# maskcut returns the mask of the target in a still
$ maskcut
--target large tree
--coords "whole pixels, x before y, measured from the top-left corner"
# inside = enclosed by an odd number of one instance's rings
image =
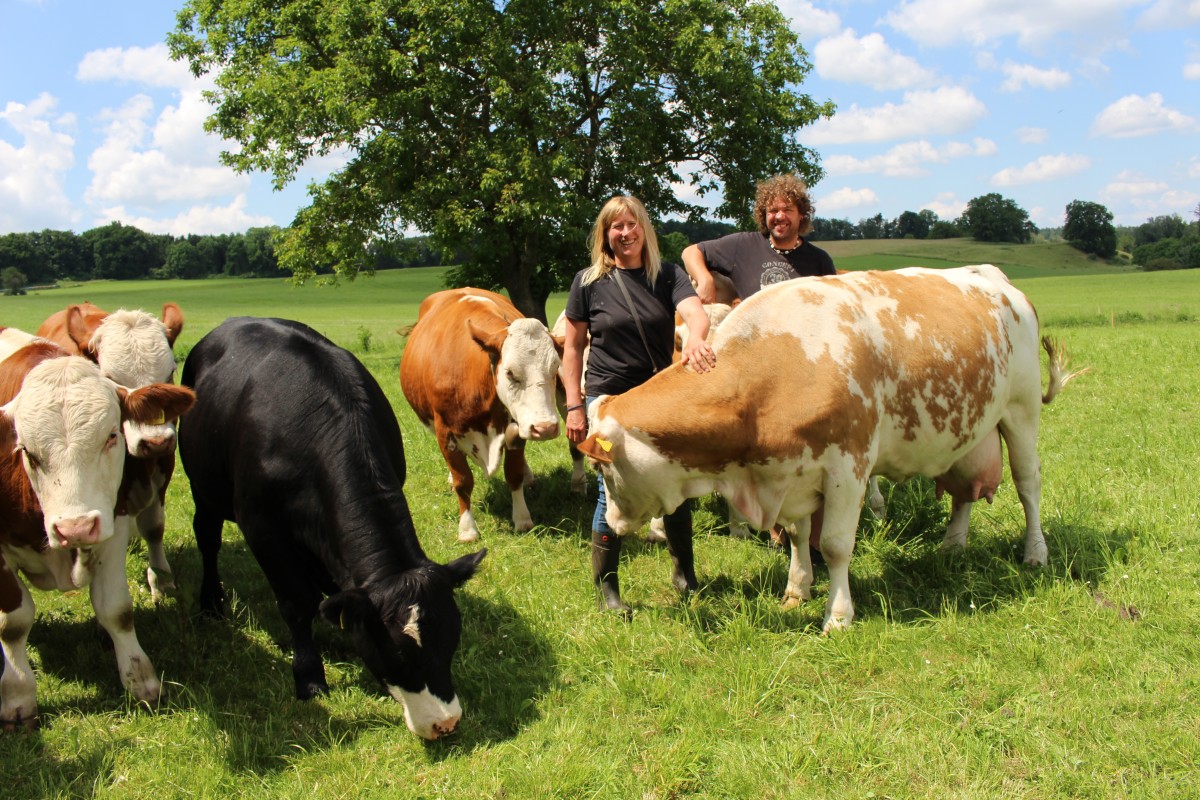
[[[976,241],[1025,243],[1031,240],[1037,229],[1029,220],[1028,213],[1019,207],[1016,202],[997,193],[991,193],[971,199],[964,210],[960,224]]]
[[[1106,207],[1098,203],[1088,201],[1074,200],[1066,206],[1063,236],[1066,241],[1080,251],[1106,258],[1115,256],[1117,243],[1116,230],[1112,223],[1113,215]]]
[[[505,290],[524,313],[544,319],[544,299],[587,261],[586,233],[600,205],[616,192],[638,195],[656,215],[699,216],[705,209],[678,198],[672,184],[691,183],[698,195],[723,191],[716,215],[748,222],[755,181],[769,174],[794,170],[813,183],[821,176],[816,154],[798,142],[797,131],[834,110],[796,91],[811,68],[807,55],[775,4],[756,0],[244,0],[187,0],[169,41],[174,58],[187,60],[195,74],[214,74],[209,129],[238,144],[222,158],[240,171],[267,170],[281,186],[311,157],[343,152],[347,163],[322,184],[310,187],[312,204],[299,212],[279,250],[281,263],[302,278],[324,265],[351,276],[366,264],[367,242],[412,226],[429,233],[440,248],[463,258],[452,280]]]

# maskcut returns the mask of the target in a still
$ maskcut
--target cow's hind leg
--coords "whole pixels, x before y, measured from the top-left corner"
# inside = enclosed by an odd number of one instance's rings
[[[459,509],[458,542],[471,542],[479,539],[480,534],[471,511],[471,500],[474,484],[474,477],[466,456],[456,445],[448,430],[442,425],[439,419],[435,418],[434,429],[442,453],[450,472],[450,480],[458,500]]]
[[[531,530],[533,526],[533,521],[525,500],[524,489],[528,468],[526,460],[523,440],[517,439],[506,447],[504,458],[504,469],[506,482],[512,495],[512,518],[514,529],[522,532]]]
[[[172,570],[166,558],[163,543],[165,528],[165,511],[161,500],[157,496],[150,505],[137,515],[137,528],[142,539],[146,542],[148,551],[147,583],[155,600],[160,600],[177,592]]]
[[[1008,450],[1011,475],[1024,511],[1026,528],[1024,563],[1037,566],[1045,565],[1048,557],[1048,551],[1041,525],[1040,512],[1041,476],[1037,445],[1040,405],[1031,413],[1021,413],[1020,407],[1000,422],[1000,430]]]
[[[219,574],[218,563],[224,519],[220,514],[216,514],[201,498],[196,497],[193,521],[193,531],[202,562],[202,573],[199,599],[201,612],[206,615],[219,618],[224,616],[224,592]]]
[[[784,527],[790,549],[790,560],[787,586],[785,590],[783,603],[784,609],[790,609],[811,598],[811,587],[813,580],[810,543],[811,517],[798,520],[794,525]]]
[[[663,518],[664,533],[669,553],[673,562],[672,585],[682,593],[697,589],[698,583],[694,569],[692,518],[692,500],[686,500],[677,510]]]
[[[35,676],[27,657],[27,638],[35,616],[36,607],[32,596],[18,576],[6,567],[0,558],[0,582],[9,583],[11,588],[16,588],[17,604],[8,611],[0,610],[0,647],[3,651],[2,675],[0,675],[0,730],[11,732],[20,729],[33,730],[38,724]]]
[[[157,703],[161,693],[161,684],[150,660],[139,644],[133,624],[133,606],[125,571],[126,555],[132,522],[128,516],[119,516],[115,519],[113,536],[94,548],[95,573],[90,586],[90,597],[98,621],[112,639],[119,675],[124,686],[140,701],[150,704]]]

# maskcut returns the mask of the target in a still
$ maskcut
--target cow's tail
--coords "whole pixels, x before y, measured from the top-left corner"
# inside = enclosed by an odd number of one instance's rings
[[[1050,404],[1058,394],[1072,379],[1089,371],[1090,366],[1073,372],[1067,372],[1069,360],[1066,350],[1061,341],[1057,342],[1048,336],[1044,336],[1042,340],[1042,345],[1049,357],[1049,385],[1046,392],[1042,397],[1043,404]]]

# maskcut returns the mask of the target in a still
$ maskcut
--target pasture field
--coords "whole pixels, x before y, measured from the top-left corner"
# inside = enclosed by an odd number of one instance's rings
[[[681,599],[668,586],[671,564],[663,547],[631,540],[623,553],[621,590],[636,612],[629,624],[596,609],[587,548],[594,488],[586,500],[571,494],[565,441],[530,444],[527,451],[540,483],[526,494],[538,528],[522,535],[511,530],[509,493],[499,478],[476,484],[476,517],[489,551],[479,573],[458,595],[465,626],[454,675],[465,713],[458,734],[428,744],[407,733],[400,706],[386,697],[338,630],[318,624],[332,693],[308,704],[293,699],[289,655],[273,597],[235,527],[226,525],[221,569],[232,600],[229,620],[215,622],[196,615],[200,566],[192,539],[186,476],[178,469],[168,500],[167,548],[180,594],[156,605],[143,586],[144,549],[135,544],[128,561],[139,638],[165,681],[169,694],[155,711],[137,707],[124,693],[84,592],[71,596],[34,592],[40,609],[30,639],[43,724],[34,734],[0,735],[0,785],[6,798],[728,798],[1192,798],[1200,793],[1200,505],[1194,475],[1200,455],[1196,397],[1200,396],[1200,272],[1075,275],[1048,269],[1017,282],[1039,309],[1045,332],[1065,339],[1074,366],[1091,366],[1042,415],[1043,517],[1051,559],[1044,569],[1021,566],[1023,514],[1007,476],[994,505],[978,504],[966,552],[938,550],[949,507],[923,479],[885,488],[890,514],[883,523],[864,515],[850,574],[858,618],[848,632],[820,635],[828,579],[818,566],[813,601],[783,612],[787,556],[764,543],[727,537],[718,500],[702,499],[695,521],[699,592]],[[400,393],[397,372],[404,341],[395,330],[414,321],[421,297],[439,287],[440,270],[405,270],[331,287],[294,288],[278,280],[91,284],[0,300],[0,323],[31,330],[49,313],[86,298],[107,309],[180,303],[187,318],[180,353],[227,315],[246,314],[300,318],[360,356],[392,400],[404,432],[409,475],[406,490],[423,546],[440,562],[476,548],[456,543],[457,509],[433,435],[421,428]],[[552,318],[565,302],[560,294],[547,309]],[[364,352],[360,327],[373,334]]]

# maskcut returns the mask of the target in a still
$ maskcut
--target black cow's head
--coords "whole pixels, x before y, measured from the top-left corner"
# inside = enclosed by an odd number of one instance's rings
[[[411,732],[430,740],[454,731],[462,711],[451,681],[451,663],[461,637],[461,616],[452,592],[473,576],[487,549],[442,565],[429,562],[385,583],[344,591],[330,597],[321,604],[320,611],[328,621],[352,632],[357,653],[394,698],[403,704],[406,723]]]

